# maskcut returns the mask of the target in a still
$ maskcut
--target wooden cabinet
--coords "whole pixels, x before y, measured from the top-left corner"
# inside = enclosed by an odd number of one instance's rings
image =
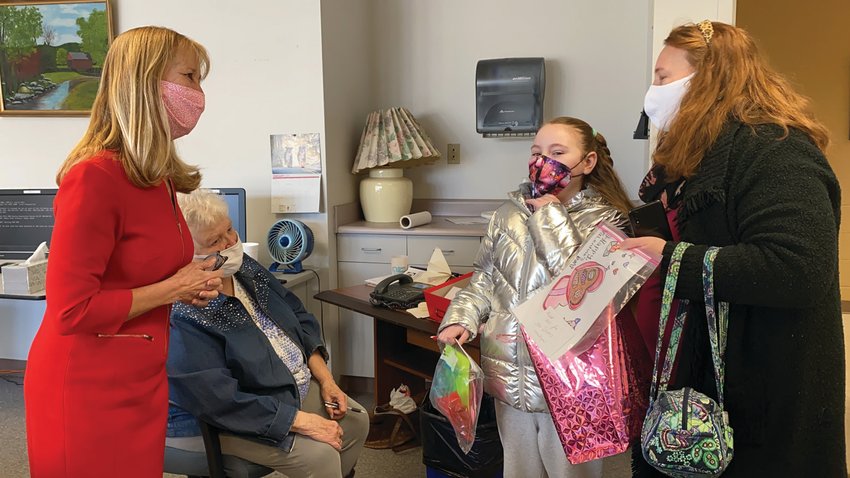
[[[340,311],[359,312],[356,316],[351,316],[351,321],[364,320],[374,324],[374,331],[376,340],[373,353],[364,352],[374,364],[374,391],[375,403],[387,403],[391,389],[398,387],[402,383],[407,384],[413,394],[420,394],[426,390],[428,382],[432,380],[434,371],[439,357],[439,349],[437,343],[429,338],[437,332],[438,324],[427,319],[418,319],[407,313],[373,306],[369,303],[368,296],[371,289],[363,284],[355,286],[323,291],[316,295],[317,299],[340,307]],[[477,339],[464,347],[473,359],[480,362],[480,351]]]

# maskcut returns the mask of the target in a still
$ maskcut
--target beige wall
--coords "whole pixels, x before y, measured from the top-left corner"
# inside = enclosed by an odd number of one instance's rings
[[[747,29],[757,40],[775,68],[789,76],[802,91],[812,99],[813,107],[818,117],[830,129],[832,143],[826,154],[843,187],[842,210],[843,226],[839,235],[841,290],[843,300],[850,301],[850,229],[847,225],[850,215],[850,134],[850,32],[845,21],[850,17],[850,3],[846,0],[821,0],[816,3],[793,0],[738,0],[737,5],[737,25]]]
[[[443,154],[447,143],[460,143],[460,164],[448,166],[444,158],[432,166],[408,169],[404,174],[414,180],[414,198],[501,199],[527,175],[527,157],[532,138],[484,138],[476,132],[475,71],[477,60],[508,57],[545,57],[546,65],[545,117],[566,115],[584,118],[607,137],[617,170],[633,198],[646,171],[648,142],[631,139],[650,79],[651,0],[539,0],[524,3],[511,0],[441,0],[419,1],[374,0],[373,20],[377,26],[374,46],[376,107],[405,106],[415,115]]]
[[[850,3],[845,0],[822,0],[816,3],[791,0],[738,0],[737,5],[737,25],[747,29],[756,39],[774,67],[791,78],[803,93],[811,97],[814,111],[830,130],[832,143],[826,153],[843,189],[842,206],[843,227],[839,233],[840,271],[841,294],[844,301],[850,301],[850,229],[847,225],[850,218],[850,154],[850,63],[850,31],[846,26],[846,19],[850,17]],[[850,339],[850,314],[843,314],[845,345]],[[850,434],[850,402],[845,407],[845,433]],[[846,387],[850,387],[850,370],[845,370]],[[850,388],[845,392],[850,398]],[[850,462],[850,447],[847,452]],[[846,440],[850,446],[850,435]]]

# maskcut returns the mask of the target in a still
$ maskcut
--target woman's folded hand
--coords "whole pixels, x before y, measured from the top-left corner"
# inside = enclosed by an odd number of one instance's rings
[[[212,267],[214,260],[211,258],[203,261],[194,261],[181,268],[177,273],[169,279],[173,284],[173,289],[177,299],[189,304],[200,307],[206,306],[210,301],[218,296],[222,283],[221,279],[222,273],[219,271],[214,271],[206,270]]]
[[[317,441],[327,443],[340,452],[342,445],[343,430],[339,423],[333,420],[326,419],[316,414],[300,411],[296,413],[292,427],[292,431],[309,437]]]

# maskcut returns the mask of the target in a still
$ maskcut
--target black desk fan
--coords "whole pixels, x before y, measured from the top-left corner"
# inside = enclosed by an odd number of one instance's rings
[[[283,219],[273,224],[268,233],[268,248],[271,256],[275,261],[269,268],[271,272],[298,273],[303,271],[302,261],[310,255],[314,245],[314,237],[310,228],[300,221],[292,219]]]

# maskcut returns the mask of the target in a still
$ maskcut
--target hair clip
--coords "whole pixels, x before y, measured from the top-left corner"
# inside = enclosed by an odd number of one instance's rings
[[[713,36],[714,31],[712,22],[709,20],[703,20],[696,25],[700,31],[707,45],[710,45],[711,40]]]

